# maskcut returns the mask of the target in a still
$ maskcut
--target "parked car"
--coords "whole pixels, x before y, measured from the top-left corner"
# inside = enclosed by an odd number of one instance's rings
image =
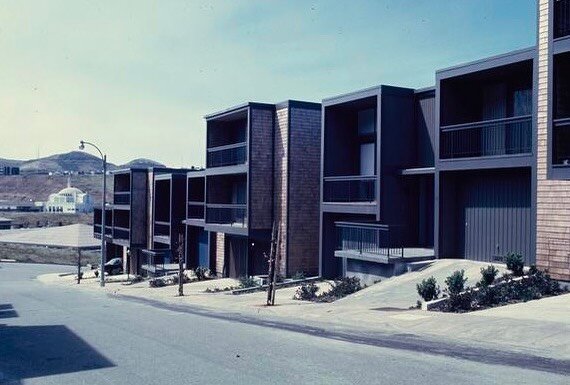
[[[105,273],[109,275],[115,275],[122,274],[123,272],[123,262],[121,258],[114,258],[105,263],[104,268]]]

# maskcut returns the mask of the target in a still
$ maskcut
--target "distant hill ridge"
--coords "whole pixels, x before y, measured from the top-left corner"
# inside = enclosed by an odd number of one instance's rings
[[[8,166],[15,167],[19,166],[22,173],[77,172],[89,173],[102,171],[101,159],[98,157],[85,152],[77,151],[73,151],[68,153],[51,155],[46,157],[30,160],[15,160],[0,158],[0,166]],[[108,170],[113,170],[121,168],[136,167],[165,167],[163,164],[146,158],[137,158],[123,165],[116,165],[112,163],[108,163]]]

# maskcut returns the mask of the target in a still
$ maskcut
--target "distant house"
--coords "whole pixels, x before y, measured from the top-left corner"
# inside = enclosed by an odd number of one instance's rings
[[[77,188],[71,187],[68,182],[68,186],[57,193],[51,194],[44,206],[44,211],[52,213],[88,213],[93,211],[93,202],[91,196]]]

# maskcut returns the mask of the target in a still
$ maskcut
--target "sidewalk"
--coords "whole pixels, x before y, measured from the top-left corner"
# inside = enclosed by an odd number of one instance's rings
[[[265,306],[266,293],[261,292],[238,296],[225,293],[203,293],[206,288],[237,286],[237,280],[225,279],[184,284],[184,297],[177,297],[178,287],[148,288],[148,281],[127,286],[120,283],[108,283],[104,291],[113,296],[144,299],[166,304],[204,309],[217,314],[234,314],[266,321],[273,321],[348,333],[376,333],[414,336],[465,345],[481,347],[563,360],[570,360],[570,294],[524,303],[463,314],[429,312],[408,309],[417,299],[415,292],[415,283],[432,274],[442,283],[438,276],[446,276],[453,270],[464,268],[468,277],[476,277],[482,264],[474,262],[442,260],[424,270],[389,279],[333,303],[314,303],[292,300],[296,288],[279,289],[276,293],[276,306],[270,307]],[[55,275],[45,275],[38,277],[43,283],[77,287],[84,290],[101,290],[96,279],[86,279],[78,286],[71,277],[59,277]],[[324,282],[319,285],[325,289],[328,283]]]

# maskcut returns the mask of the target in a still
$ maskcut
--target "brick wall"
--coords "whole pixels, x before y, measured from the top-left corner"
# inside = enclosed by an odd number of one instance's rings
[[[318,274],[319,238],[320,164],[321,118],[321,109],[298,108],[294,107],[290,109],[289,164],[289,194],[288,201],[289,205],[288,230],[288,253],[287,272],[290,276],[299,270],[309,274]]]
[[[272,207],[273,203],[272,194],[273,186],[272,182],[273,178],[273,117],[274,111],[269,109],[264,109],[252,108],[250,112],[251,125],[250,142],[250,171],[249,175],[250,181],[249,200],[251,216],[248,220],[249,227],[252,229],[270,229],[272,226]]]
[[[570,280],[570,181],[548,180],[548,161],[550,141],[548,137],[548,123],[551,118],[548,112],[548,103],[553,101],[549,96],[548,71],[551,64],[548,43],[549,28],[548,21],[548,15],[549,9],[548,0],[539,0],[538,65],[538,98],[537,129],[538,133],[537,166],[537,267],[547,269],[554,278],[565,280]]]
[[[225,233],[216,233],[216,238],[215,261],[215,269],[217,276],[222,276],[224,272],[224,267],[225,245]]]
[[[288,141],[289,129],[288,123],[289,115],[289,108],[281,108],[276,113],[275,135],[274,150],[274,208],[275,220],[280,226],[281,241],[279,253],[279,274],[283,275],[287,275],[287,226],[288,220],[287,216],[288,184],[288,180],[287,176],[288,170],[288,161],[289,145]]]

